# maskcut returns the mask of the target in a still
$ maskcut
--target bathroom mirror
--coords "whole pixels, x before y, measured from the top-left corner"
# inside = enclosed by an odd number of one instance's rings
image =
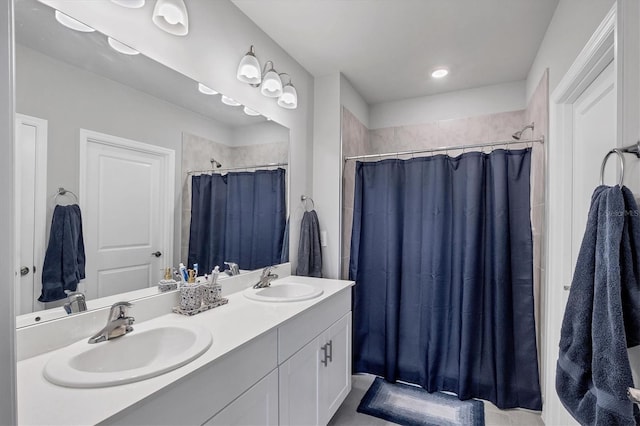
[[[225,179],[233,174],[250,174],[258,170],[281,171],[284,175],[284,210],[288,210],[288,188],[289,130],[255,111],[221,103],[221,94],[211,94],[211,89],[141,54],[96,31],[84,32],[70,29],[57,22],[53,9],[34,0],[14,0],[15,5],[17,194],[19,236],[16,243],[22,276],[16,284],[17,327],[67,315],[61,306],[65,300],[48,303],[40,303],[41,271],[55,206],[78,202],[82,212],[87,278],[77,287],[87,295],[89,309],[104,307],[120,299],[130,300],[157,294],[155,285],[166,267],[175,266],[189,258],[189,233],[191,217],[191,177],[216,173]],[[240,271],[261,267],[260,262],[239,266]],[[139,249],[144,261],[134,261],[133,247]],[[233,228],[228,225],[214,230],[220,232]],[[240,188],[233,193],[247,198]],[[226,240],[237,238],[232,233],[227,233]],[[58,194],[60,187],[69,192]]]

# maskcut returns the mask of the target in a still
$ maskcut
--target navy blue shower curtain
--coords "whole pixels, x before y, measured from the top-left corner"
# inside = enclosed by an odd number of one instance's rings
[[[530,149],[509,151],[497,149],[490,154],[472,152],[454,158],[443,155],[405,160],[392,159],[371,163],[357,163],[350,268],[350,278],[356,281],[354,289],[354,371],[373,373],[391,381],[401,380],[420,385],[430,392],[443,390],[454,392],[462,399],[475,397],[489,400],[501,408],[541,409],[534,317],[532,247],[530,216]]]
[[[192,176],[192,201],[188,264],[198,263],[201,271],[211,271],[215,265],[222,267],[224,261],[237,263],[241,269],[255,269],[281,263],[282,248],[286,219],[285,169],[259,170],[253,172],[236,172],[223,175],[219,174]]]

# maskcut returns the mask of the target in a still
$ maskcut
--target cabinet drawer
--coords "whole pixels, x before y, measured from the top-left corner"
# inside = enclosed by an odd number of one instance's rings
[[[351,288],[346,288],[338,293],[283,324],[278,329],[278,364],[283,363],[296,352],[341,318],[351,310]]]

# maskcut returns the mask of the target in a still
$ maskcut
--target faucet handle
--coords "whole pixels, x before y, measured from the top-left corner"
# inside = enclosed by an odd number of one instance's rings
[[[264,278],[270,275],[273,269],[273,266],[268,266],[264,268],[262,272],[261,277]]]
[[[133,306],[131,303],[124,301],[114,303],[111,307],[109,316],[111,320],[117,319],[118,318],[122,318],[126,317],[128,313],[128,309]]]

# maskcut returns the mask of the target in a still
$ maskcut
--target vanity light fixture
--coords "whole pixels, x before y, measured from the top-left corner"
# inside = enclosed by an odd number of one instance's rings
[[[293,109],[297,108],[297,92],[295,88],[291,82],[291,77],[285,73],[280,74],[289,77],[289,82],[283,86],[283,93],[279,96],[277,101],[278,105],[284,108],[289,109]]]
[[[230,106],[240,106],[241,104],[235,100],[225,95],[222,95],[221,99],[222,103],[223,103]]]
[[[145,4],[145,0],[110,0],[114,3],[124,7],[131,8],[140,8],[144,6]]]
[[[61,24],[66,27],[76,31],[85,32],[93,32],[96,30],[91,27],[63,13],[57,10],[55,12],[55,19]]]
[[[270,68],[264,75],[261,85],[261,92],[264,96],[277,98],[282,95],[283,91],[283,87],[281,79],[279,75],[273,67],[273,62],[268,60],[265,65],[265,69],[268,64],[272,64]]]
[[[109,46],[118,52],[127,55],[138,55],[140,52],[115,39],[111,38],[112,37],[107,37],[107,39]]]
[[[442,78],[448,75],[449,74],[449,70],[446,68],[436,68],[431,74],[432,77],[437,79]]]
[[[291,82],[291,77],[286,73],[279,73],[275,70],[273,61],[266,61],[261,71],[260,63],[255,54],[254,47],[252,44],[249,50],[242,58],[238,66],[236,77],[240,81],[249,84],[254,87],[259,87],[262,94],[267,97],[276,98],[278,105],[284,108],[291,109],[297,108],[298,98],[297,91]],[[289,77],[289,82],[284,85],[280,76],[285,76]]]
[[[215,95],[220,93],[216,91],[201,83],[198,83],[198,90],[202,93],[208,95]]]
[[[164,31],[177,36],[185,36],[188,32],[188,15],[184,0],[157,0],[154,9],[152,19],[155,25]]]
[[[237,70],[237,79],[242,82],[256,86],[260,84],[262,80],[262,76],[260,64],[257,58],[256,58],[253,45],[251,45],[249,50],[241,60]]]
[[[257,116],[261,115],[260,113],[246,106],[244,106],[243,110],[246,115],[253,116]]]

